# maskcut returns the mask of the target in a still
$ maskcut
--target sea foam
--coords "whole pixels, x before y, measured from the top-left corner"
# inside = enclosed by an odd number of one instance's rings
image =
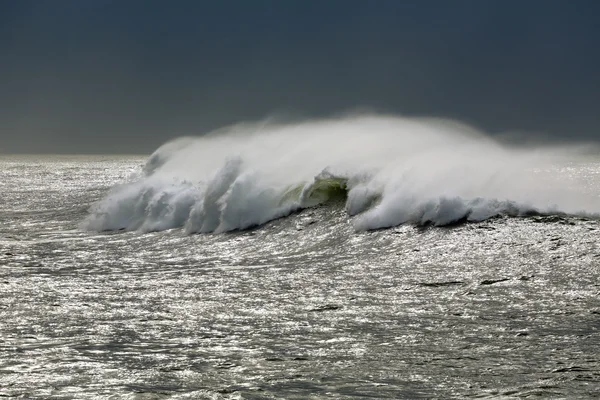
[[[287,215],[296,210],[328,201],[329,186],[338,186],[346,192],[346,209],[355,230],[379,229],[407,223],[416,224],[448,225],[460,221],[481,221],[498,215],[561,214],[598,215],[600,204],[596,185],[582,182],[566,173],[571,163],[580,159],[580,153],[574,148],[518,148],[500,144],[488,136],[468,126],[450,120],[368,115],[359,115],[333,119],[288,123],[265,122],[240,124],[198,137],[185,137],[166,143],[149,157],[140,176],[130,182],[115,186],[105,198],[93,205],[81,227],[90,230],[130,230],[153,231],[182,227],[189,233],[223,232],[255,226]],[[324,178],[328,186],[323,189]]]

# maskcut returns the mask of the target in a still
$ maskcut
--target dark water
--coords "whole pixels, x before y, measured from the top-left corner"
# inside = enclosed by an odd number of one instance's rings
[[[597,220],[569,217],[500,218],[448,228],[403,227],[355,234],[340,203],[299,212],[254,230],[224,234],[187,235],[180,229],[151,233],[90,233],[77,229],[90,204],[102,197],[113,183],[123,180],[144,161],[134,158],[12,158],[1,159],[0,258],[0,395],[4,397],[71,399],[122,399],[405,398],[595,398],[600,392],[600,225]]]

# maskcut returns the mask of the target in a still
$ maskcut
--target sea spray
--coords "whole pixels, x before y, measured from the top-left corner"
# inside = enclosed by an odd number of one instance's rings
[[[373,115],[360,115],[341,118],[283,124],[270,122],[240,124],[198,137],[180,138],[163,145],[150,156],[140,177],[136,181],[116,186],[107,196],[92,207],[81,227],[91,230],[134,230],[151,231],[182,227],[189,233],[221,232],[251,227],[285,216],[296,210],[321,204],[345,191],[346,210],[356,230],[365,230],[392,227],[403,223],[445,225],[461,221],[479,221],[498,215],[514,216],[553,213],[597,215],[600,210],[600,201],[596,188],[585,187],[583,182],[567,181],[559,166],[580,156],[571,148],[553,148],[521,149],[503,145],[475,129],[453,121]]]

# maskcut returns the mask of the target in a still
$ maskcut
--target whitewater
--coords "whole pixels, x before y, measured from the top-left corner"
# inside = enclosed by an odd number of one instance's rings
[[[481,221],[492,217],[561,214],[597,217],[600,209],[597,187],[589,188],[589,182],[573,181],[568,175],[568,165],[582,148],[549,147],[523,149],[501,144],[485,134],[463,124],[448,120],[362,115],[341,118],[293,123],[262,122],[235,125],[200,137],[184,137],[168,142],[153,153],[138,176],[112,190],[108,197],[93,207],[82,228],[100,231],[121,229],[151,231],[183,227],[187,233],[223,232],[254,227],[301,209],[328,202],[331,193],[345,192],[345,209],[355,230],[360,231],[392,227],[406,223],[441,226],[464,221]]]
[[[330,399],[597,398],[600,388],[600,157],[597,145],[522,144],[449,120],[370,114],[357,114],[317,120],[283,121],[275,119],[239,124],[197,136],[174,139],[148,155],[0,155],[0,397],[31,399],[218,399]]]

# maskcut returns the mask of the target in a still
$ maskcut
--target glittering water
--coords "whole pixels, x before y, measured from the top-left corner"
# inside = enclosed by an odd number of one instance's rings
[[[559,216],[493,219],[446,228],[404,226],[356,234],[340,204],[335,203],[299,212],[252,230],[222,234],[187,235],[181,228],[151,233],[126,232],[94,233],[77,229],[91,204],[103,197],[112,185],[123,181],[145,161],[134,157],[3,157],[0,162],[0,395],[6,397],[76,399],[243,398],[492,398],[496,397],[591,398],[600,393],[600,257],[598,220]],[[588,181],[591,192],[598,189],[599,162],[573,165],[565,173]]]

